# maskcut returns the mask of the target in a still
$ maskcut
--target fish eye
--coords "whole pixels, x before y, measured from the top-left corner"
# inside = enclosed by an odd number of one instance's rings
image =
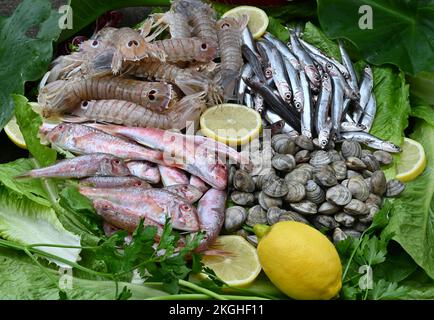
[[[142,182],[137,182],[136,181],[135,186],[140,187],[138,186],[142,186]]]
[[[332,69],[334,67],[329,63],[328,62],[326,66],[328,69]]]
[[[217,166],[216,164],[217,168],[226,169],[226,165],[224,164],[217,164]]]
[[[285,96],[286,99],[290,100],[291,98],[291,94],[290,93],[286,93]]]
[[[230,25],[228,23],[224,23],[223,25],[222,23],[221,29],[224,30],[230,28]]]
[[[117,159],[113,161],[115,164],[120,164],[120,160]]]
[[[92,41],[91,45],[93,48],[97,48],[99,45],[99,41],[97,40],[93,40],[93,43]]]
[[[82,109],[87,109],[89,103],[87,102],[89,101],[83,101],[81,105]]]
[[[202,43],[201,46],[201,51],[205,51],[209,48],[208,47],[207,43]]]
[[[182,210],[185,211],[190,211],[191,210],[190,206],[186,205],[187,204],[182,204],[181,207]]]
[[[298,101],[296,104],[295,102],[295,105],[297,109],[301,107],[301,105]]]
[[[187,191],[188,189],[188,187],[186,186],[182,186],[181,190],[183,191]]]

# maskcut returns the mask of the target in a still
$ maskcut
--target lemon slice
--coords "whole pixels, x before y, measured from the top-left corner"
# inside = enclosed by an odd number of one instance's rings
[[[402,146],[401,145],[402,150],[399,161],[397,165],[397,174],[396,178],[403,182],[407,182],[413,180],[421,174],[424,170],[426,166],[426,158],[424,149],[422,145],[416,141],[408,138],[404,138],[404,142]]]
[[[200,119],[201,133],[208,137],[230,145],[240,145],[245,144],[258,136],[262,126],[262,122],[260,114],[254,110],[245,106],[236,104],[221,104],[208,109],[202,115]]]
[[[269,23],[269,19],[267,14],[261,9],[257,7],[251,6],[238,6],[224,13],[222,17],[238,17],[244,14],[249,17],[248,27],[251,32],[254,39],[259,39],[265,32],[267,28]]]
[[[4,130],[7,135],[12,142],[19,147],[23,149],[27,149],[27,147],[23,136],[17,123],[16,117],[15,116],[5,125]],[[29,103],[33,110],[39,114],[41,114],[42,109],[40,105],[38,103],[34,102],[29,102]]]
[[[205,266],[213,269],[217,276],[229,285],[234,286],[243,286],[249,284],[254,281],[261,271],[261,267],[256,249],[241,236],[232,235],[218,236],[215,247],[218,249],[228,253],[227,255],[211,256],[205,255],[202,260]]]

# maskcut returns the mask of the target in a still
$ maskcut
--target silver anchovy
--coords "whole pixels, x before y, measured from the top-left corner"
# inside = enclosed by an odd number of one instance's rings
[[[312,104],[308,80],[304,70],[300,70],[300,79],[303,92],[303,96],[304,104],[303,108],[301,112],[301,134],[311,139],[312,139],[312,114],[313,116],[312,108]]]
[[[343,64],[348,71],[349,75],[348,82],[350,86],[354,91],[359,92],[359,89],[357,75],[354,68],[353,64],[344,46],[342,41],[339,40],[338,43],[341,56]]]
[[[306,48],[308,52],[321,56],[329,62],[334,64],[339,70],[345,78],[351,77],[350,76],[349,70],[345,66],[335,59],[327,56],[319,49],[312,45],[302,39],[299,39],[301,44]]]
[[[335,75],[331,75],[332,83],[332,98],[331,113],[332,133],[335,137],[336,135],[339,139],[340,131],[340,123],[342,118],[344,101],[344,90],[342,84],[342,79]]]
[[[284,57],[283,58],[284,64],[289,80],[290,85],[292,90],[293,98],[294,105],[298,111],[301,111],[303,107],[303,94],[302,90],[299,76],[297,71],[290,62],[289,60]]]
[[[260,60],[260,56],[249,48],[247,45],[243,44],[241,47],[241,49],[243,56],[247,61],[250,65],[252,69],[254,74],[262,81],[266,81],[266,78],[263,70],[261,61]]]
[[[247,89],[247,85],[243,80],[242,78],[245,77],[249,78],[250,77],[253,75],[253,70],[250,64],[246,63],[243,67],[241,72],[241,76],[238,84],[237,93],[237,99],[238,103],[242,104],[243,103],[245,94]]]
[[[255,42],[251,33],[248,27],[247,27],[243,29],[241,37],[242,37],[242,44],[246,45],[247,46],[255,53],[257,53],[257,48],[256,50]]]
[[[297,58],[290,50],[286,44],[275,37],[270,33],[266,32],[263,37],[276,47],[284,58],[285,58],[290,62],[293,67],[297,71],[301,69],[301,67],[300,63]]]
[[[372,70],[369,65],[366,65],[363,70],[363,75],[361,80],[360,89],[360,93],[359,108],[357,108],[354,112],[353,117],[356,122],[358,122],[362,116],[363,113],[368,103],[371,96],[371,93],[373,89],[373,77]]]
[[[306,52],[304,48],[299,41],[299,40],[295,34],[294,31],[290,31],[290,41],[292,49],[294,53],[299,60],[309,80],[315,88],[318,88],[320,85],[321,78],[311,56]]]
[[[376,111],[376,99],[373,93],[372,91],[370,98],[366,107],[364,111],[361,121],[358,123],[366,128],[364,130],[367,132],[369,132],[372,126],[375,117]]]
[[[354,132],[363,131],[366,129],[365,125],[360,124],[353,122],[343,121],[345,122],[341,122],[340,127],[340,131],[343,132]]]
[[[279,116],[277,114],[270,110],[266,110],[264,114],[264,117],[267,122],[271,124],[273,124],[277,122],[282,121],[284,122],[284,125],[282,129],[281,128],[281,132],[294,137],[299,135],[299,133],[287,123]]]
[[[374,149],[381,150],[393,153],[397,153],[401,151],[400,147],[396,145],[389,141],[385,141],[366,132],[343,132],[340,137],[345,140],[349,140],[356,141]]]
[[[257,112],[262,113],[264,109],[264,99],[260,94],[256,94],[256,92],[253,96],[253,100],[254,108]]]
[[[327,122],[332,94],[332,83],[330,78],[326,72],[323,76],[321,88],[316,102],[315,111],[315,127],[318,134],[318,139],[321,147],[327,146],[329,138],[330,129]]]
[[[272,69],[273,75],[273,80],[275,84],[281,98],[287,103],[291,103],[292,99],[292,92],[286,76],[286,70],[284,64],[283,59],[280,53],[276,48],[272,48],[271,53],[270,60],[270,64]]]

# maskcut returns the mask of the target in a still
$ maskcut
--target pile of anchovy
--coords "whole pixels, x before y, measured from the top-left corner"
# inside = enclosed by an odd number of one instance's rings
[[[330,147],[332,141],[350,140],[359,142],[372,148],[392,152],[400,152],[399,147],[390,142],[381,140],[369,133],[376,113],[376,101],[373,91],[373,75],[370,66],[365,65],[360,81],[342,42],[339,42],[342,63],[333,58],[327,56],[319,49],[300,38],[300,34],[293,30],[289,30],[290,41],[287,45],[267,32],[262,39],[254,42],[247,27],[242,33],[242,53],[246,61],[241,72],[240,80],[238,84],[237,99],[239,103],[244,104],[262,113],[264,119],[270,124],[282,121],[283,125],[283,132],[294,136],[300,134],[312,139],[316,139],[318,145],[323,149]]]
[[[226,209],[225,228],[226,232],[242,234],[253,243],[257,243],[256,236],[248,234],[241,228],[245,225],[253,227],[257,224],[272,225],[280,221],[296,221],[308,224],[320,230],[325,230],[335,243],[349,236],[360,237],[361,233],[369,227],[375,215],[381,209],[383,197],[394,197],[399,195],[406,186],[397,179],[387,180],[380,166],[392,163],[392,154],[381,150],[373,151],[361,148],[361,144],[355,141],[344,141],[339,151],[332,149],[327,151],[316,145],[308,138],[302,135],[291,137],[283,133],[277,133],[272,136],[271,143],[268,147],[263,143],[263,154],[272,154],[271,167],[262,169],[257,175],[231,166],[229,177],[230,199],[234,204]]]

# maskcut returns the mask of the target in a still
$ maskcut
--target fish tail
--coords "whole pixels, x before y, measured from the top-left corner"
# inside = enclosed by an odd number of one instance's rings
[[[34,178],[33,173],[32,175],[32,171],[30,171],[14,176],[13,179],[16,180],[21,180]]]

